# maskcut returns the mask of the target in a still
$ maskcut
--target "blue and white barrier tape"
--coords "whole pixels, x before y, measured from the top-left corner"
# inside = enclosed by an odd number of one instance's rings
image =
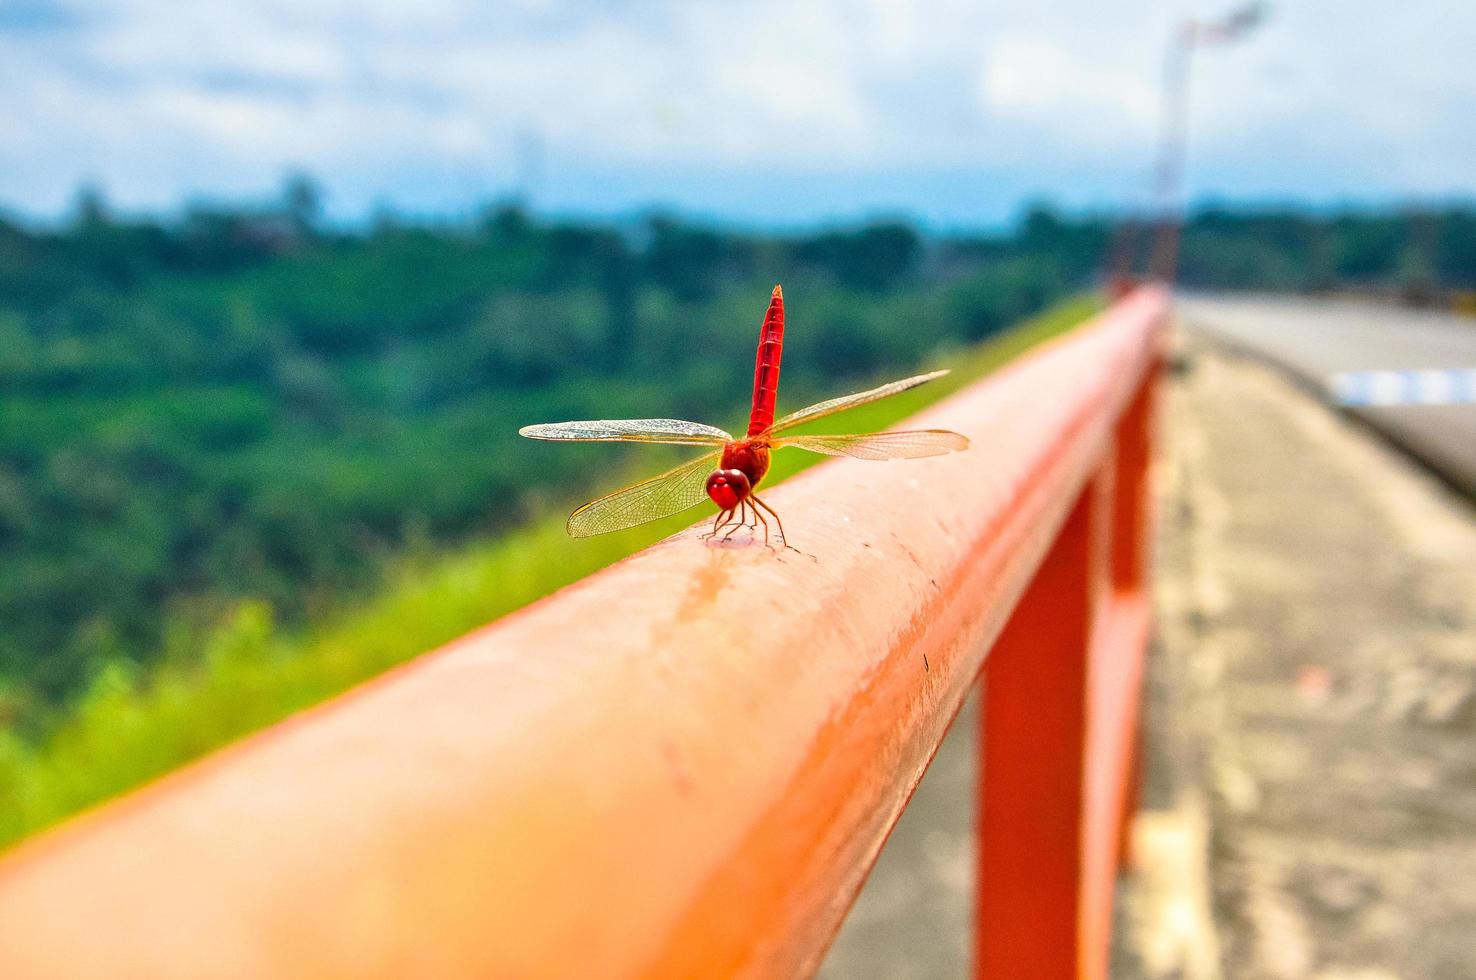
[[[1439,405],[1476,404],[1476,368],[1383,370],[1351,372],[1334,375],[1329,382],[1334,399],[1338,404],[1351,407],[1374,406]]]

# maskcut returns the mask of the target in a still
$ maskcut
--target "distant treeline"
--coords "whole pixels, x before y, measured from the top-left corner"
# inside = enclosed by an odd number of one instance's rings
[[[1184,227],[1179,278],[1187,285],[1207,288],[1310,292],[1354,290],[1387,294],[1411,303],[1439,303],[1451,293],[1476,290],[1476,204],[1457,207],[1380,212],[1356,211],[1312,215],[1290,211],[1238,211],[1220,208],[1200,209]]]
[[[267,599],[289,622],[370,583],[387,555],[517,523],[544,505],[608,483],[625,458],[617,451],[539,452],[515,435],[519,424],[566,418],[672,416],[736,424],[745,404],[755,332],[771,285],[783,281],[792,311],[782,398],[790,405],[923,362],[939,350],[974,342],[1092,282],[1144,243],[1107,220],[1067,218],[1040,206],[1007,234],[929,238],[899,222],[784,236],[718,230],[659,215],[617,226],[540,219],[508,204],[458,226],[425,226],[385,218],[354,234],[323,227],[312,182],[296,179],[269,208],[194,208],[170,222],[116,218],[96,194],[85,194],[67,227],[47,230],[0,220],[0,721],[32,718],[85,683],[98,662],[193,656],[197,631],[243,597]],[[1202,212],[1186,229],[1183,279],[1199,286],[1316,290],[1344,285],[1431,290],[1476,288],[1476,218],[1469,209],[1426,213],[1328,216]]]
[[[773,283],[785,284],[792,312],[782,399],[789,404],[831,395],[882,372],[904,373],[936,352],[981,339],[1090,280],[1090,265],[986,242],[927,242],[906,225],[886,224],[788,237],[728,234],[658,216],[622,227],[534,219],[515,206],[499,206],[460,227],[424,227],[384,220],[356,235],[321,228],[309,188],[298,186],[280,206],[249,211],[197,210],[171,222],[121,220],[90,196],[67,227],[51,231],[0,223],[0,718],[27,722],[80,688],[99,664],[197,656],[199,631],[247,597],[266,599],[288,623],[370,585],[390,555],[504,527],[622,477],[629,459],[610,446],[553,453],[515,435],[520,424],[573,418],[675,416],[737,426],[746,407],[756,332]]]

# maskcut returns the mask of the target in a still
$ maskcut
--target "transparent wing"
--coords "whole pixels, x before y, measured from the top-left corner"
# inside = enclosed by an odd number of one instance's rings
[[[801,435],[782,438],[774,441],[775,448],[791,446],[827,455],[873,460],[928,457],[966,449],[970,442],[964,435],[947,430],[917,430],[913,431],[893,431],[864,434],[818,435]]]
[[[673,419],[629,419],[619,420],[574,421],[524,426],[519,429],[519,435],[533,439],[555,441],[617,441],[674,444],[718,445],[731,441],[733,437],[722,429],[698,423]]]
[[[705,487],[706,478],[715,467],[719,453],[709,453],[648,480],[632,485],[583,505],[570,514],[566,528],[571,537],[581,538],[616,531],[672,515],[696,505],[707,498]]]
[[[778,432],[823,417],[903,392],[948,374],[949,370],[941,370],[894,382],[866,391],[851,394],[820,402],[786,416],[775,423],[769,431]]]

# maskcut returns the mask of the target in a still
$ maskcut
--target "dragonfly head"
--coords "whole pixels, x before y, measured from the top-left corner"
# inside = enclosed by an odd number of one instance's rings
[[[740,469],[717,469],[707,478],[705,488],[708,495],[718,507],[725,511],[733,509],[751,493],[751,485],[749,479]]]

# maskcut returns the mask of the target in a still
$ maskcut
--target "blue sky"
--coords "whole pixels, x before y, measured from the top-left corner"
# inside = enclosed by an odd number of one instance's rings
[[[385,205],[410,214],[449,215],[509,191],[528,171],[535,205],[546,210],[619,214],[658,204],[747,224],[799,224],[882,213],[915,215],[942,227],[998,223],[1035,197],[1078,208],[1125,206],[1142,201],[1159,110],[1157,84],[1169,28],[1186,15],[1219,13],[1225,6],[1112,0],[851,0],[641,0],[627,4],[538,0],[0,0],[0,208],[39,217],[63,214],[81,181],[96,182],[119,209],[168,209],[189,198],[243,199],[270,195],[288,168],[305,168],[323,181],[332,215],[352,220]],[[1476,2],[1283,0],[1260,31],[1239,46],[1203,51],[1195,66],[1190,193],[1244,201],[1366,202],[1476,195]]]

